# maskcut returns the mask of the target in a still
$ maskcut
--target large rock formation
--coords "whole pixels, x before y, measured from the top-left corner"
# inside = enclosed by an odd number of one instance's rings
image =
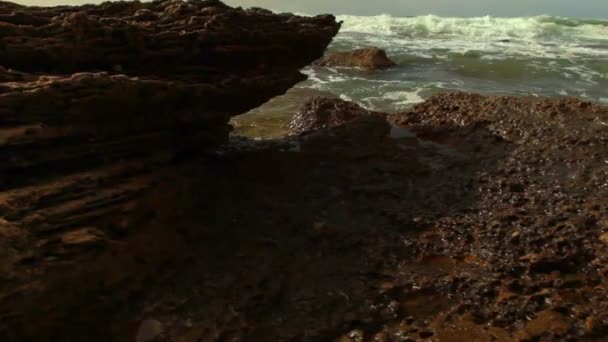
[[[118,234],[125,229],[125,214],[166,168],[226,141],[229,131],[228,118],[253,108],[282,93],[306,77],[298,70],[319,58],[340,27],[332,16],[300,17],[257,9],[247,10],[231,8],[216,0],[143,2],[130,1],[71,7],[27,7],[0,1],[0,178],[0,220],[37,246],[34,251],[16,251],[12,257],[16,262],[64,254],[79,243],[85,244]]]
[[[4,341],[131,341],[139,339],[182,341],[324,341],[328,340],[553,341],[602,340],[608,330],[608,163],[608,108],[574,99],[514,98],[458,93],[435,95],[405,113],[390,115],[400,127],[355,105],[336,100],[313,99],[295,119],[306,129],[333,127],[275,142],[233,144],[194,162],[187,160],[227,139],[226,118],[280,93],[302,77],[297,68],[317,57],[338,27],[330,17],[305,18],[231,9],[213,1],[105,4],[85,7],[29,8],[0,3],[0,40],[3,44],[0,94],[0,335]],[[122,34],[99,35],[98,27],[141,27],[144,43],[133,44]],[[89,43],[65,52],[78,38]],[[142,54],[135,46],[154,47]]]
[[[363,49],[358,49],[351,51],[333,52],[316,61],[315,64],[320,66],[341,67],[357,68],[365,70],[378,70],[397,65],[387,55],[385,51],[377,48],[365,48]]]
[[[225,80],[228,73],[241,77],[249,72],[262,75],[260,71],[272,68],[271,72],[288,71],[293,76],[295,66],[304,66],[320,56],[340,27],[331,15],[308,18],[285,15],[275,15],[270,12],[258,9],[249,10],[233,9],[216,0],[183,1],[175,0],[163,0],[146,3],[128,1],[76,7],[30,8],[3,2],[0,6],[0,17],[3,23],[0,57],[0,65],[24,71],[48,73],[69,73],[100,70],[124,72],[130,75],[165,77],[173,79],[193,79],[202,82]]]

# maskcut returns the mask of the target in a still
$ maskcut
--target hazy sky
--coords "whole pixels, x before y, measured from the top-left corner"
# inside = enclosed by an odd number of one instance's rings
[[[480,16],[484,15],[503,16],[525,16],[543,14],[577,17],[608,18],[608,0],[224,0],[229,4],[234,5],[263,7],[283,11],[293,11],[314,14],[319,13],[354,14],[364,15],[388,13],[397,16],[432,14],[447,16]]]
[[[608,20],[608,0],[223,0],[230,5],[248,7],[252,6],[263,7],[279,11],[301,12],[313,14],[322,13],[369,15],[386,13],[398,16],[433,14],[445,16],[480,16],[484,15],[503,16],[526,16],[542,14],[575,17],[604,18]],[[34,5],[79,4],[90,2],[102,2],[99,0],[12,0],[21,4]]]

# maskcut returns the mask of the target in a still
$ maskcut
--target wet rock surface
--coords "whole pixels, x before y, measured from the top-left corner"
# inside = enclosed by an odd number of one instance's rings
[[[318,97],[319,96],[310,98],[295,114],[290,124],[290,134],[295,135],[306,133],[321,129],[340,126],[360,117],[370,116],[385,117],[385,113],[376,112],[366,109],[355,103],[336,98]]]
[[[365,48],[363,49],[357,49],[352,51],[348,51],[328,53],[327,55],[315,62],[315,65],[333,67],[339,67],[358,68],[371,71],[383,69],[397,65],[387,56],[386,51],[376,48]]]

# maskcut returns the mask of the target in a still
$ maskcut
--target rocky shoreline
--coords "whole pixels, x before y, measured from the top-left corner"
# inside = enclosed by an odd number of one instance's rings
[[[377,113],[338,99],[313,98],[294,116],[291,136],[267,142],[229,136],[228,120],[284,92],[304,77],[298,70],[321,56],[340,26],[331,16],[304,18],[264,11],[233,9],[216,0],[107,3],[97,6],[37,8],[0,3],[1,40],[0,75],[0,334],[7,341],[575,341],[603,341],[608,331],[608,201],[608,108],[575,99],[492,97],[461,93],[437,94],[405,113]]]
[[[257,107],[306,78],[299,70],[320,57],[340,27],[332,16],[304,17],[274,14],[262,9],[234,9],[217,0],[194,1],[162,0],[150,2],[107,2],[100,5],[44,7],[28,7],[0,1],[0,194],[1,298],[6,301],[2,306],[2,330],[10,340],[20,340],[29,334],[44,334],[34,329],[15,330],[15,324],[28,324],[15,307],[43,316],[44,309],[11,303],[10,298],[39,281],[49,285],[60,271],[54,269],[82,263],[138,231],[136,208],[160,182],[178,168],[204,156],[229,140],[229,118]]]

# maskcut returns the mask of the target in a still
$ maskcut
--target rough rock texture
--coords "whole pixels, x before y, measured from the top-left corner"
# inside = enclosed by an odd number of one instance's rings
[[[151,2],[108,2],[98,5],[48,7],[28,7],[0,1],[0,241],[3,275],[7,279],[37,277],[50,264],[83,260],[86,254],[94,254],[133,231],[133,210],[146,194],[173,169],[187,161],[200,157],[228,139],[230,117],[247,111],[284,92],[305,77],[298,70],[320,57],[340,27],[332,16],[302,17],[275,14],[261,9],[234,9],[214,0],[174,1],[163,0]]]
[[[157,1],[149,3],[129,2],[107,3],[97,6],[38,8],[0,2],[0,81],[0,175],[0,216],[33,232],[58,232],[87,225],[130,201],[141,191],[150,186],[151,178],[140,175],[156,172],[164,165],[198,155],[204,150],[226,141],[228,134],[227,122],[231,116],[245,112],[282,93],[305,77],[297,71],[321,55],[339,28],[331,16],[304,18],[287,15],[275,15],[260,9],[246,11],[231,8],[218,1]]]
[[[69,278],[42,294],[60,304],[25,321],[36,326],[77,326],[68,335],[74,337],[89,336],[91,326],[112,327],[95,335],[111,340],[135,336],[142,323],[152,319],[163,325],[163,339],[180,341],[217,340],[288,341],[501,341],[603,341],[608,330],[606,294],[608,246],[605,241],[608,228],[606,141],[608,137],[608,108],[572,99],[550,99],[495,97],[455,93],[434,96],[408,112],[390,116],[407,127],[392,126],[382,117],[362,115],[345,124],[298,135],[277,143],[236,140],[218,154],[212,163],[205,161],[176,173],[153,192],[167,203],[155,217],[146,233],[107,250],[96,267],[72,272],[75,279],[87,278],[86,286]],[[38,299],[35,290],[25,288],[11,302],[23,303],[22,297]],[[64,294],[76,284],[89,289],[66,299]]]
[[[105,231],[86,226],[54,242],[56,246],[81,242],[99,254],[51,255],[55,262],[37,259],[19,268],[1,284],[0,331],[6,340],[99,341],[133,341],[142,330],[167,341],[472,341],[476,342],[499,341],[604,341],[608,330],[607,273],[608,195],[608,108],[578,100],[496,97],[456,93],[436,95],[406,113],[393,114],[390,118],[407,126],[390,125],[384,118],[364,115],[343,125],[319,130],[280,141],[259,142],[237,139],[210,157],[176,168],[157,184],[125,226],[140,233],[98,244]],[[6,237],[2,252],[10,257],[21,242],[16,226],[0,220],[0,234]]]
[[[372,116],[384,117],[386,114],[368,110],[355,103],[336,98],[318,97],[311,97],[298,111],[293,117],[290,126],[290,134],[295,135],[302,134],[324,128],[328,128],[343,125],[359,117]]]
[[[405,113],[398,115],[399,121],[414,130],[418,137],[444,144],[470,146],[474,154],[483,155],[509,147],[494,169],[484,169],[474,173],[466,186],[475,196],[475,202],[449,215],[423,217],[417,222],[427,228],[413,242],[421,260],[427,260],[439,272],[435,276],[403,274],[396,282],[415,284],[417,293],[426,293],[439,303],[422,322],[397,319],[385,324],[387,334],[414,327],[421,333],[426,331],[439,341],[465,340],[486,341],[603,341],[608,330],[608,304],[605,294],[608,289],[608,273],[606,269],[608,249],[601,238],[608,228],[608,128],[608,108],[573,98],[539,98],[487,97],[474,94],[453,93],[434,96]],[[466,137],[459,141],[453,132],[465,127],[476,127],[488,133],[486,145],[476,146]],[[412,293],[411,289],[399,286],[391,291],[397,294]]]
[[[357,49],[352,51],[327,53],[327,55],[315,62],[315,64],[320,66],[343,67],[358,68],[366,70],[377,70],[390,67],[396,65],[387,55],[385,51],[377,48],[366,48],[364,49]]]
[[[258,67],[224,59],[220,49],[207,72],[193,61],[180,65],[121,64],[88,69],[96,63],[117,64],[120,57],[109,57],[110,62],[92,62],[86,54],[47,70],[25,60],[64,53],[45,46],[57,40],[65,45],[75,41],[68,30],[55,37],[51,21],[68,18],[60,13],[84,11],[93,23],[105,23],[101,16],[117,18],[141,5],[148,9],[137,16],[164,13],[152,30],[164,27],[170,31],[193,18],[188,13],[179,25],[172,18],[193,5],[209,15],[208,23],[225,12],[246,16],[229,27],[276,27],[276,31],[321,32],[335,33],[336,25],[328,17],[304,19],[258,11],[231,10],[215,2],[159,2],[147,4],[129,3],[71,8],[26,8],[2,2],[2,41],[21,53],[22,60],[12,59],[0,73],[0,331],[3,341],[132,341],[139,338],[175,341],[518,341],[605,341],[608,330],[608,108],[574,99],[494,97],[459,93],[436,95],[407,112],[391,116],[399,128],[355,105],[321,99],[311,102],[312,121],[338,125],[291,137],[282,142],[255,142],[239,139],[202,159],[181,162],[226,139],[226,118],[279,92],[300,79],[297,57],[277,64],[281,72],[273,73],[267,53],[287,44],[297,50],[298,36],[267,41],[256,50],[249,40],[225,49],[248,56],[257,51]],[[13,33],[23,31],[41,47],[27,52]],[[175,62],[187,47],[177,37]],[[162,41],[163,33],[149,43]],[[232,28],[222,26],[227,37]]]
[[[0,6],[1,19],[3,24],[0,54],[0,65],[27,72],[38,71],[46,73],[69,73],[98,70],[124,72],[131,76],[136,75],[163,76],[173,79],[183,78],[222,83],[227,80],[228,68],[236,78],[249,73],[261,75],[261,68],[277,74],[284,69],[293,75],[293,67],[306,65],[319,56],[336,33],[339,27],[332,16],[321,16],[309,18],[286,15],[275,15],[268,11],[256,9],[246,11],[230,8],[217,0],[175,1],[161,0],[148,3],[128,1],[76,7],[30,8],[4,2]]]

